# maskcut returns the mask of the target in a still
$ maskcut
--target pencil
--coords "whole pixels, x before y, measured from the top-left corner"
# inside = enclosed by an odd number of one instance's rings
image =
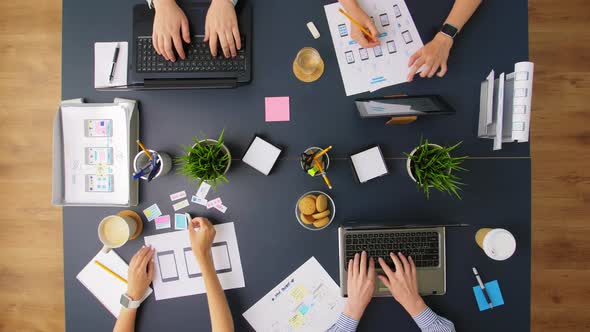
[[[332,149],[332,146],[329,146],[329,147],[323,150],[316,155],[315,154],[314,159],[318,159],[330,150]]]
[[[316,165],[321,173],[324,180],[329,188],[330,189],[332,189],[332,186],[327,176],[322,167],[320,162],[316,159],[314,159],[314,161]]]
[[[365,35],[372,39],[374,38],[371,32],[370,32],[362,26],[348,14],[342,9],[340,7],[339,11],[351,21],[351,23],[358,27]]]
[[[95,260],[95,264],[102,268],[110,274],[126,284],[129,283],[125,279],[101,263],[99,261]]]
[[[149,152],[144,146],[141,142],[140,140],[135,141],[137,142],[137,143],[147,156],[148,156],[149,160],[152,160],[152,156]]]

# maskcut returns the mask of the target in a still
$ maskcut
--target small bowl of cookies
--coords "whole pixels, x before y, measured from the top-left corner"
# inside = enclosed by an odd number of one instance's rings
[[[295,208],[295,213],[298,221],[303,227],[309,230],[320,230],[328,227],[334,219],[335,213],[335,204],[331,197],[320,191],[310,191],[301,196],[298,201]]]

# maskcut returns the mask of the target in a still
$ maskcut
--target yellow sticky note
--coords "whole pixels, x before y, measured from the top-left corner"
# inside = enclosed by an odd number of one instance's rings
[[[291,291],[290,295],[294,298],[296,302],[299,302],[303,300],[308,293],[307,289],[303,286],[298,286]]]
[[[301,313],[297,312],[294,316],[289,319],[289,323],[294,329],[298,329],[304,322],[304,317]]]

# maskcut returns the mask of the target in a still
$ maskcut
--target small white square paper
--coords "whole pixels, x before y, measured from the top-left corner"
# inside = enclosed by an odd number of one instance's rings
[[[95,88],[101,88],[127,85],[128,50],[128,42],[96,42],[94,49],[94,84]],[[117,44],[119,45],[119,52],[114,72],[113,80],[109,82],[109,78],[114,55]]]
[[[259,137],[255,137],[254,141],[251,144],[243,158],[243,162],[244,162],[265,175],[268,175],[273,167],[281,152],[280,149],[265,141]]]
[[[363,183],[375,178],[382,176],[388,173],[388,171],[380,149],[377,145],[374,147],[369,149],[351,156],[351,159],[356,173],[360,183]]]

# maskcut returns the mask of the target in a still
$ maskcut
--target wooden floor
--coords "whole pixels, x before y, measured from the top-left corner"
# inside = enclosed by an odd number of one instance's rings
[[[0,202],[4,203],[0,217],[0,331],[60,331],[64,329],[63,271],[61,210],[50,206],[51,166],[51,125],[60,98],[61,46],[61,2],[54,0],[0,1],[0,167]],[[590,141],[590,4],[589,0],[529,0],[530,58],[536,63],[532,128],[532,207],[533,219],[532,330],[537,331],[590,331],[590,325]]]

